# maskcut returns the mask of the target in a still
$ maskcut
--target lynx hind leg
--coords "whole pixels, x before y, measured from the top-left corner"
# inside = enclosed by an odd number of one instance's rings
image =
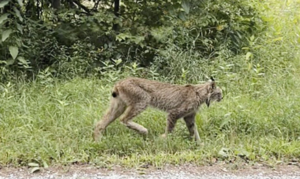
[[[103,117],[102,120],[98,121],[95,128],[93,136],[94,140],[96,141],[101,137],[103,132],[106,128],[107,126],[124,113],[126,106],[126,104],[118,98],[112,98],[110,103],[110,107],[109,108]]]
[[[189,131],[191,137],[194,137],[196,142],[198,143],[200,142],[200,138],[197,128],[195,121],[195,115],[197,114],[191,114],[191,115],[184,117],[184,120]]]
[[[134,117],[141,113],[142,111],[146,109],[147,105],[145,104],[137,104],[133,106],[132,105],[127,107],[122,117],[121,118],[121,122],[126,126],[129,128],[134,130],[140,133],[145,135],[148,134],[148,130],[143,126],[132,121]]]

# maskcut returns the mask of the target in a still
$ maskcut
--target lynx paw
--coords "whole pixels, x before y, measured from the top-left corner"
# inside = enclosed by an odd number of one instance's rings
[[[148,131],[145,127],[143,130],[142,128],[139,132],[144,135],[147,135],[148,133]]]

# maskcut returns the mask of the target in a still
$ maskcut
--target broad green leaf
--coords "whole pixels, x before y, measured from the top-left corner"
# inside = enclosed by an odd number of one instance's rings
[[[30,172],[33,173],[37,172],[41,169],[38,167],[33,167]]]
[[[136,69],[138,65],[137,64],[135,61],[132,65],[133,69]]]
[[[23,4],[22,0],[17,0],[20,6],[23,6]]]
[[[16,58],[19,52],[18,47],[14,46],[10,46],[9,49],[11,55],[13,59],[17,59]]]
[[[116,65],[118,65],[122,63],[122,59],[120,58],[117,60],[115,60]]]
[[[8,19],[9,14],[6,13],[6,14],[1,15],[0,18],[0,24],[1,24],[7,19]]]
[[[145,37],[144,39],[144,36],[136,36],[135,39],[134,37],[132,41],[136,44],[139,45],[143,40],[144,42]]]
[[[225,28],[224,27],[223,25],[219,25],[215,28],[219,31],[221,31]]]
[[[272,40],[274,41],[272,42],[281,41],[283,40],[283,37],[279,37]]]
[[[14,59],[10,59],[6,61],[6,65],[10,65],[14,64],[15,60]]]
[[[12,32],[12,30],[10,29],[3,31],[2,36],[2,42],[3,42],[9,37]]]
[[[222,157],[228,157],[229,155],[229,149],[227,148],[220,148],[222,149],[218,152],[218,156],[219,155]]]
[[[129,38],[133,37],[129,34],[124,33],[120,33],[120,34],[116,36],[116,40],[119,41],[126,40],[124,39]]]
[[[0,1],[0,8],[2,8],[7,5],[10,1],[11,0],[2,0],[4,1]]]
[[[25,65],[29,64],[28,63],[25,59],[26,58],[20,56],[17,58],[19,61],[19,62]]]
[[[181,20],[185,21],[186,19],[186,14],[184,12],[180,12],[179,15],[178,15]]]
[[[23,33],[23,27],[18,23],[16,23],[16,26],[19,32],[21,32],[22,35]]]
[[[190,9],[190,4],[187,0],[183,0],[182,3],[182,7],[187,15],[188,13],[189,15]]]
[[[29,165],[27,166],[32,167],[39,167],[39,164],[37,163],[31,163],[33,162],[27,164]]]
[[[23,19],[19,10],[15,7],[13,7],[14,11],[15,11],[16,15],[22,23]]]
[[[253,65],[252,63],[248,63],[248,70],[250,71],[252,69]]]
[[[252,58],[253,54],[251,52],[247,52],[246,56],[246,60],[249,60],[251,56]]]
[[[168,36],[172,34],[173,27],[160,27],[158,28],[152,28],[152,30],[150,32],[153,37],[158,41],[162,41],[161,42],[165,41],[168,37]]]
[[[222,122],[220,126],[220,128],[222,128],[227,125],[229,124],[230,120],[229,118],[224,118],[226,119],[222,120]]]
[[[235,152],[235,153],[240,156],[242,156],[249,157],[250,153],[244,149],[240,149]]]
[[[274,18],[272,17],[263,16],[261,17],[263,21],[267,22],[271,22],[274,21]]]
[[[43,161],[43,166],[44,168],[48,168],[49,167],[47,163],[48,162]]]

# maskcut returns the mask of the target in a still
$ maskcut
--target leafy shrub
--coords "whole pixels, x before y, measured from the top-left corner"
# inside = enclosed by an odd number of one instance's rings
[[[157,25],[151,25],[140,23],[134,25],[133,29],[138,29],[120,33],[117,37],[121,43],[128,45],[135,44],[130,46],[130,51],[139,53],[131,53],[130,59],[134,59],[141,63],[142,67],[151,64],[162,74],[174,78],[181,78],[181,80],[187,76],[189,76],[187,80],[192,81],[203,79],[203,74],[212,74],[212,70],[216,64],[212,61],[220,62],[220,59],[229,61],[227,65],[232,63],[228,60],[236,55],[246,52],[242,48],[250,46],[251,41],[249,39],[255,34],[259,34],[264,31],[265,26],[258,13],[248,2],[242,0],[236,1],[226,0],[228,1],[213,1],[208,0],[204,1],[174,1],[170,4],[166,3],[161,5],[163,14],[158,14],[154,22]],[[146,9],[139,14],[142,16],[148,14]],[[186,73],[197,74],[197,77],[189,75]],[[137,21],[144,21],[137,17]],[[149,2],[149,6],[154,5]],[[235,60],[236,64],[240,62]]]
[[[224,47],[236,53],[241,52],[242,48],[243,47],[248,44],[248,38],[262,30],[261,22],[262,22],[257,12],[248,1],[240,0],[235,1],[229,0],[223,1],[219,0],[215,1],[205,0],[207,1],[193,1],[191,2],[183,1],[182,6],[184,12],[180,12],[177,18],[178,20],[174,21],[175,34],[174,43],[185,49],[193,49],[201,52],[203,56],[210,57],[215,56],[217,52],[221,50]],[[171,14],[174,19],[177,17]]]
[[[21,1],[18,2],[20,3],[7,1],[0,1],[0,13],[1,11],[0,20],[0,30],[2,37],[0,43],[0,70],[1,76],[0,80],[8,79],[8,77],[14,73],[7,68],[9,67],[15,70],[19,67],[28,68],[27,61],[21,56],[19,56],[19,49],[22,45],[22,41],[20,37],[23,32],[22,25],[23,19],[21,15],[20,10]]]
[[[154,65],[153,69],[174,69],[171,75],[180,76],[192,67],[192,72],[199,71],[199,67],[204,64],[209,65],[212,60],[224,52],[229,57],[242,52],[242,47],[249,46],[249,38],[263,30],[262,22],[258,14],[248,1],[240,0],[235,1],[229,0],[223,1],[219,0],[215,1],[210,0],[196,1],[163,1],[151,2],[143,0],[134,3],[130,1],[124,1],[121,9],[120,16],[116,16],[108,7],[100,6],[101,10],[90,13],[82,13],[76,9],[70,8],[66,3],[60,10],[54,11],[45,4],[41,6],[36,5],[33,0],[24,3],[24,11],[22,3],[15,4],[10,0],[0,6],[9,9],[0,17],[9,23],[0,27],[6,31],[10,30],[14,32],[8,40],[0,44],[0,50],[5,55],[0,57],[2,64],[2,73],[15,72],[20,72],[29,76],[35,76],[38,72],[49,68],[53,75],[67,77],[95,75],[107,70],[107,65],[114,65],[116,70],[122,65],[127,66],[134,62],[143,67]],[[8,20],[7,16],[12,16],[19,21]],[[122,62],[119,66],[114,63],[119,58]],[[180,58],[184,58],[184,62],[180,62]],[[14,54],[12,61],[10,54]],[[19,8],[14,8],[14,5],[18,5]],[[32,9],[32,5],[38,9]]]

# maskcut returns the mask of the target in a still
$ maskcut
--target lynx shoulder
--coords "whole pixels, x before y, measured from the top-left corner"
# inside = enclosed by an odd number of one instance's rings
[[[132,121],[132,119],[143,111],[149,106],[162,110],[168,113],[166,129],[164,135],[165,136],[173,130],[178,119],[183,118],[187,126],[191,136],[194,136],[196,141],[201,141],[195,123],[195,116],[198,109],[203,103],[206,103],[208,107],[212,101],[222,101],[222,91],[216,84],[214,80],[202,84],[190,85],[177,85],[139,78],[127,78],[116,83],[112,91],[111,96],[110,106],[102,120],[97,123],[94,132],[94,139],[97,140],[109,124],[119,117],[121,122],[126,126],[142,134],[147,134],[148,130],[144,127]]]

